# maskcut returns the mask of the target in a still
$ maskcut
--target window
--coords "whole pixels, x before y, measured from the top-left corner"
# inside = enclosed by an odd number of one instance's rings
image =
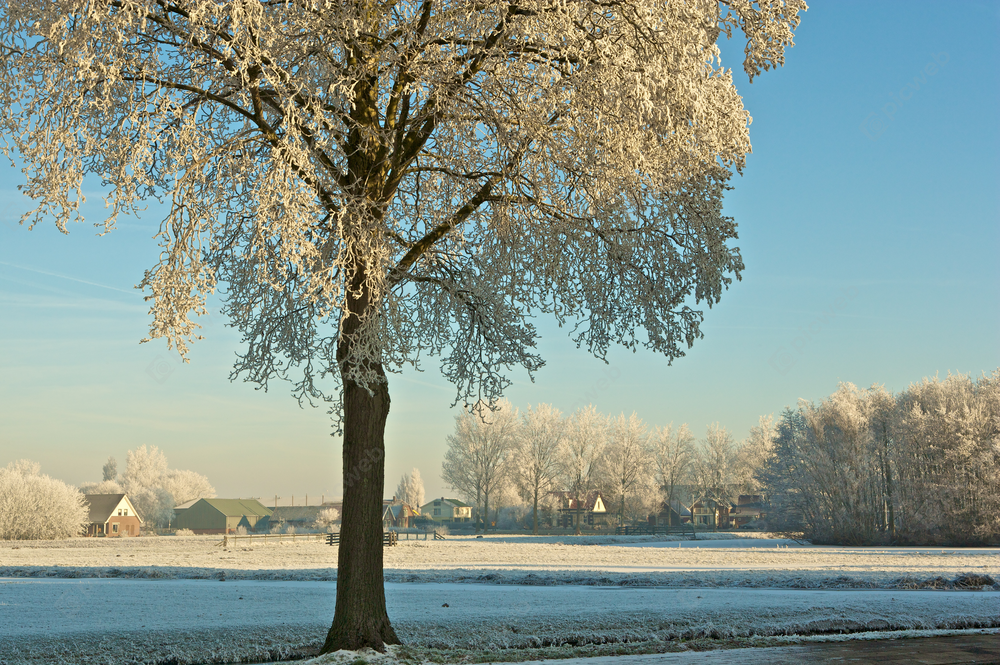
[[[118,517],[119,516],[122,516],[122,509],[119,508],[117,512]]]
[[[112,529],[113,533],[118,533],[119,527],[118,523],[114,523],[113,525],[112,523]]]
[[[441,512],[440,508],[434,508],[433,511],[433,515],[438,516],[440,516]]]
[[[124,509],[124,515],[127,516],[128,514],[128,509]]]

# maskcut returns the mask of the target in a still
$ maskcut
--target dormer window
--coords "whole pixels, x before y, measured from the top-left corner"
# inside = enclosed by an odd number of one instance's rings
[[[122,516],[122,509],[119,508],[117,514],[119,515],[117,516]]]
[[[128,509],[124,509],[124,516],[127,516],[128,514]]]

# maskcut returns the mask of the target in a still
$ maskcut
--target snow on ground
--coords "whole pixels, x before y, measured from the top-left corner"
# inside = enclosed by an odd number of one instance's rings
[[[815,547],[777,538],[713,534],[717,539],[592,536],[544,537],[522,536],[450,537],[446,540],[404,540],[384,552],[390,617],[403,640],[419,649],[471,654],[516,653],[525,648],[562,651],[603,645],[666,645],[673,650],[683,639],[741,639],[752,636],[934,630],[1000,626],[1000,548],[859,548]],[[219,535],[0,543],[0,663],[160,663],[259,661],[315,653],[332,619],[337,550],[318,540],[223,542]],[[969,589],[955,588],[964,579]]]
[[[746,537],[698,541],[645,537],[547,537],[489,536],[485,538],[453,537],[443,541],[407,539],[384,551],[387,582],[462,582],[534,585],[570,584],[585,585],[787,588],[946,588],[962,574],[985,575],[1000,585],[1000,548],[849,548],[805,546],[783,539]],[[220,536],[124,538],[26,542],[0,545],[0,577],[124,577],[128,578],[304,580],[335,581],[337,549],[315,539],[277,542],[237,541],[224,550]]]
[[[1000,626],[1000,594],[993,592],[945,591],[696,589],[589,587],[570,586],[536,587],[472,584],[390,584],[386,586],[388,612],[399,635],[410,648],[486,652],[600,644],[661,644],[700,637],[724,638],[879,630],[934,630]],[[93,663],[215,662],[253,657],[262,659],[305,653],[320,646],[333,614],[335,583],[190,580],[76,579],[0,579],[0,663]]]

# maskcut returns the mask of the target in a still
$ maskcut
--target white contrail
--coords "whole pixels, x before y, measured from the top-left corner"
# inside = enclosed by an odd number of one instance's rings
[[[131,295],[135,292],[114,287],[57,273],[27,267],[0,261],[0,265],[6,266],[18,269],[77,282],[93,286]]]

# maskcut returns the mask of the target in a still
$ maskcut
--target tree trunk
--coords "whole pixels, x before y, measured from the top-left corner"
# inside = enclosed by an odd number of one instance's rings
[[[474,533],[480,533],[481,525],[485,524],[482,518],[481,512],[482,504],[482,495],[481,488],[477,488],[476,507],[475,526]]]
[[[533,535],[538,535],[538,491],[536,487],[533,497]]]
[[[582,508],[580,494],[578,490],[576,501],[576,516],[575,535],[581,535],[582,532],[581,527],[581,516]]]
[[[484,513],[483,532],[484,534],[488,533],[489,521],[489,492],[484,491]]]
[[[344,381],[344,428],[343,449],[344,495],[342,526],[338,557],[335,616],[321,653],[327,653],[343,649],[354,650],[368,647],[384,652],[385,644],[400,644],[387,615],[384,588],[383,570],[382,497],[384,489],[384,432],[390,405],[387,383],[375,386],[373,396],[352,381]]]

